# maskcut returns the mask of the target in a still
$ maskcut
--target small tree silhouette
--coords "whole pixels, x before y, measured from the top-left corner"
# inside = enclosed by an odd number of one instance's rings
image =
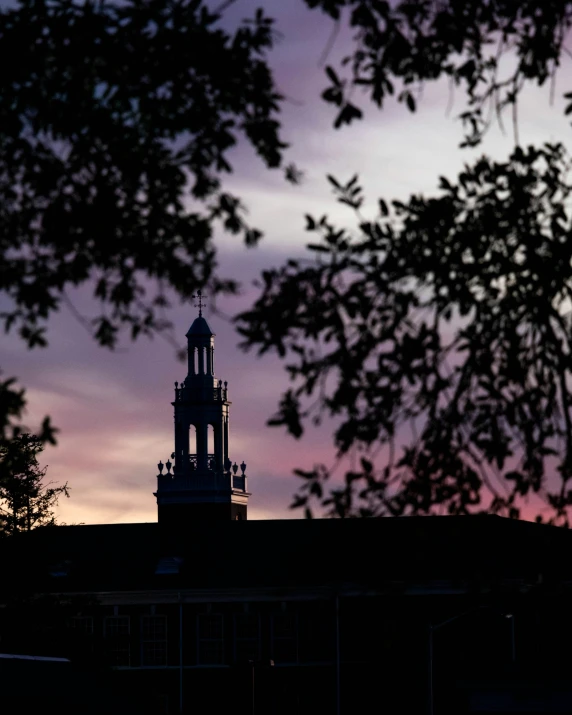
[[[43,443],[39,437],[24,433],[7,442],[0,444],[0,535],[14,534],[21,531],[29,531],[40,526],[56,525],[54,510],[61,495],[69,496],[68,484],[53,486],[53,482],[43,483],[47,467],[40,468],[36,457],[43,449]]]

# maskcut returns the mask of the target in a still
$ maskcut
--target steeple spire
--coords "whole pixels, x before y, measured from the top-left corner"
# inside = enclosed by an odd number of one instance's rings
[[[241,474],[237,474],[239,467],[229,459],[229,406],[227,383],[214,376],[214,334],[202,313],[204,297],[199,289],[197,294],[199,313],[186,334],[188,347],[188,372],[182,383],[175,382],[174,416],[175,420],[175,449],[171,457],[174,463],[159,464],[158,487],[156,494],[159,512],[159,522],[179,532],[190,519],[246,519],[248,498],[246,468],[244,461],[240,466]],[[167,466],[167,473],[163,473],[163,466]]]

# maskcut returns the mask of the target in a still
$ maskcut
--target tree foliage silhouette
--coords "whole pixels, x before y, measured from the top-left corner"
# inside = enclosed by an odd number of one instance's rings
[[[220,12],[212,11],[201,0],[102,2],[75,3],[70,0],[20,0],[16,7],[0,10],[0,63],[3,67],[0,96],[0,287],[3,300],[0,315],[5,331],[16,330],[29,348],[45,346],[48,318],[69,299],[66,290],[90,281],[100,314],[85,322],[98,344],[113,348],[123,327],[132,338],[168,329],[166,287],[188,299],[196,289],[208,283],[211,292],[234,291],[237,283],[218,276],[212,234],[215,224],[242,237],[248,246],[256,244],[262,233],[245,223],[242,201],[224,189],[222,176],[232,170],[229,152],[240,138],[247,141],[269,169],[280,166],[285,145],[279,136],[280,99],[266,57],[273,44],[272,20],[259,11],[233,31],[223,30]],[[21,428],[14,407],[26,398],[10,379],[3,382],[0,416],[6,440]],[[53,441],[55,434],[48,421],[41,435]],[[286,167],[287,178],[296,179],[294,168]]]
[[[54,510],[61,495],[69,497],[69,489],[67,485],[54,486],[50,483],[44,483],[47,467],[39,468],[38,455],[43,449],[43,440],[36,436],[27,434],[20,434],[13,439],[0,444],[0,534],[13,535],[22,531],[29,531],[40,526],[54,525],[56,522]]]
[[[292,261],[262,275],[261,295],[252,309],[237,317],[245,349],[275,350],[284,360],[293,385],[282,398],[271,425],[284,425],[293,436],[301,437],[309,420],[319,423],[325,415],[335,420],[336,464],[296,470],[303,481],[293,505],[311,514],[316,504],[336,516],[493,512],[517,518],[532,494],[543,500],[548,520],[567,525],[572,495],[572,356],[570,160],[562,144],[546,144],[539,148],[518,146],[506,163],[483,158],[464,169],[455,182],[442,177],[436,197],[413,196],[405,203],[380,198],[378,215],[373,221],[362,217],[363,192],[356,175],[346,185],[329,176],[338,200],[357,212],[356,230],[337,227],[326,217],[307,216],[307,229],[317,235],[306,261]],[[342,81],[333,67],[325,68],[330,84],[322,98],[338,107],[336,127],[360,118],[363,111],[350,101],[356,88],[364,87],[379,108],[400,82],[398,98],[413,112],[418,104],[413,89],[444,76],[465,89],[469,107],[460,115],[467,130],[462,146],[478,145],[491,122],[483,117],[487,103],[500,117],[507,105],[517,106],[519,94],[527,81],[543,84],[557,69],[572,19],[572,3],[435,2],[422,0],[398,3],[330,0],[306,0],[336,18],[349,5],[356,43],[343,63],[351,76]],[[500,55],[510,50],[517,57],[511,78],[499,80]],[[329,482],[345,456],[354,459],[342,482]],[[494,54],[484,52],[494,40]]]
[[[356,90],[361,90],[379,109],[394,96],[412,112],[417,109],[426,83],[441,79],[447,79],[452,92],[457,86],[466,96],[467,106],[460,116],[467,133],[461,146],[474,146],[480,143],[495,117],[502,125],[504,109],[511,107],[513,128],[518,131],[517,113],[520,94],[527,84],[541,85],[554,80],[563,55],[570,53],[565,43],[572,23],[572,3],[568,0],[524,0],[518,3],[508,0],[467,0],[461,3],[450,0],[407,0],[391,3],[386,0],[304,0],[309,7],[320,9],[339,24],[346,20],[354,30],[352,51],[342,59],[340,68],[325,67],[329,85],[322,94],[323,99],[337,108],[334,126],[339,127],[361,118],[364,112],[356,102]]]
[[[228,153],[240,136],[246,139],[269,168],[280,165],[284,145],[279,136],[279,98],[265,56],[272,43],[272,21],[261,12],[231,34],[220,28],[220,16],[198,0],[166,3],[159,0],[119,3],[21,0],[17,8],[0,12],[0,60],[3,70],[0,100],[0,213],[2,261],[0,284],[12,303],[1,315],[6,329],[16,328],[29,347],[45,344],[45,322],[60,305],[66,289],[93,279],[94,295],[105,308],[93,322],[95,339],[102,345],[113,346],[120,326],[128,326],[133,337],[161,329],[165,281],[183,298],[211,280],[214,290],[233,290],[234,283],[216,279],[212,229],[217,220],[231,233],[241,234],[248,245],[255,244],[261,233],[243,222],[240,199],[223,190],[221,176],[232,170]],[[25,61],[13,61],[20,48],[26,47]]]

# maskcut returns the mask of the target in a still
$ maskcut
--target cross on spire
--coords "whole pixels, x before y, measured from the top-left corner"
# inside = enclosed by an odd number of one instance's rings
[[[194,306],[199,308],[199,317],[202,317],[202,309],[206,304],[202,302],[203,298],[207,298],[208,296],[202,294],[202,291],[199,289],[197,292],[197,294],[193,294],[192,297],[193,300],[198,300],[198,303],[195,303]]]

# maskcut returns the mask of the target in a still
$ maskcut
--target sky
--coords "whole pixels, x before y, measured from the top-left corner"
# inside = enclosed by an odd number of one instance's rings
[[[266,170],[247,147],[237,146],[232,158],[235,170],[225,184],[247,203],[251,223],[263,229],[265,237],[256,249],[248,249],[235,237],[216,235],[221,274],[243,281],[242,296],[216,301],[221,313],[231,315],[247,307],[256,294],[251,282],[263,268],[280,264],[286,257],[302,255],[306,241],[304,214],[338,216],[342,225],[352,225],[352,215],[334,202],[325,174],[332,174],[343,181],[358,173],[374,215],[378,197],[404,200],[413,192],[435,192],[440,174],[454,179],[463,164],[484,152],[502,161],[515,145],[512,135],[494,127],[478,151],[457,149],[463,133],[455,116],[464,106],[459,93],[450,112],[447,85],[427,86],[416,115],[394,102],[379,112],[364,99],[365,119],[339,131],[332,128],[333,110],[318,98],[326,84],[321,58],[332,34],[333,21],[306,9],[300,0],[256,2],[237,0],[227,11],[225,22],[231,25],[262,4],[275,19],[282,38],[270,57],[279,89],[287,98],[283,113],[284,138],[292,144],[286,158],[305,172],[301,186],[287,184],[280,173]],[[45,448],[41,462],[48,465],[47,479],[71,486],[71,499],[62,501],[57,518],[67,523],[108,523],[156,521],[155,491],[158,460],[165,462],[173,449],[172,413],[173,383],[185,377],[185,365],[179,362],[171,345],[160,339],[125,342],[113,353],[98,347],[66,307],[50,322],[48,349],[28,351],[15,336],[1,336],[0,362],[5,376],[15,376],[27,389],[29,408],[24,421],[34,428],[46,413],[60,430],[58,446]],[[277,356],[256,357],[237,348],[239,339],[230,321],[213,314],[207,302],[204,314],[216,335],[215,375],[228,382],[231,403],[230,456],[234,462],[246,461],[250,492],[249,519],[302,517],[288,508],[299,481],[291,474],[294,467],[310,468],[317,462],[333,463],[334,457],[329,426],[312,430],[300,441],[295,440],[280,429],[265,426],[288,382]],[[570,123],[563,115],[562,93],[571,90],[564,80],[571,67],[568,60],[557,79],[554,106],[550,105],[548,87],[525,92],[521,103],[520,136],[522,144],[568,140]],[[183,347],[186,333],[198,310],[188,304],[174,306],[169,314]],[[348,33],[341,31],[327,59],[333,64],[347,46]],[[90,301],[85,287],[72,295],[75,308],[89,315]]]

